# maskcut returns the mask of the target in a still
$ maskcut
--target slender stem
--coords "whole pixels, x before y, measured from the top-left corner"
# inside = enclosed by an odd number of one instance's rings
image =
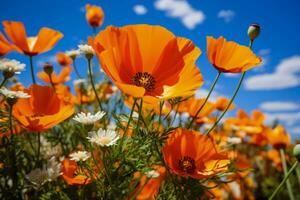
[[[159,116],[158,127],[160,127],[161,123],[161,119],[162,111],[164,103],[164,101],[161,101],[160,104]]]
[[[16,156],[14,140],[13,125],[12,120],[12,116],[13,104],[11,104],[9,110],[9,125],[11,138],[10,143],[11,155],[12,164],[11,162],[12,168],[12,175],[13,185],[13,189],[15,192],[18,186],[18,178],[17,173],[16,160]]]
[[[300,167],[299,165],[296,169],[296,173],[298,182],[300,185]]]
[[[1,83],[0,86],[0,88],[2,88],[8,79],[5,77]]]
[[[298,161],[296,161],[284,177],[284,178],[281,182],[273,192],[272,194],[268,199],[270,200],[274,199],[274,198],[280,190],[282,187],[286,182],[294,170],[297,166],[298,165]]]
[[[50,82],[50,83],[55,92],[56,92],[56,89],[54,83],[53,84],[52,74],[48,74],[47,72]]]
[[[97,32],[96,27],[94,27],[92,28],[93,32],[93,37],[97,36],[96,35],[96,30]]]
[[[230,107],[234,100],[240,88],[246,73],[247,72],[243,72],[243,73],[240,78],[238,85],[235,90],[233,95],[230,100],[226,108],[225,109],[214,124],[213,125],[206,133],[207,136],[211,131],[215,130],[214,129],[218,124],[226,113]]]
[[[123,134],[120,141],[119,152],[122,150],[123,143],[125,138],[126,133],[129,127],[130,123],[132,119],[133,114],[135,105],[136,105],[137,99],[134,99],[134,101],[133,105],[131,109],[130,115],[125,129],[123,132]]]
[[[31,75],[33,84],[36,84],[35,76],[33,64],[33,60],[32,56],[29,56],[30,63]]]
[[[286,162],[284,149],[281,148],[280,151],[281,160],[283,168],[284,174],[284,176],[287,176],[288,172],[287,164]],[[286,185],[288,190],[289,198],[292,200],[294,200],[295,199],[293,193],[290,181],[287,178],[286,183]]]
[[[203,103],[197,111],[195,115],[192,119],[187,128],[189,129],[192,125],[194,121],[195,121],[198,116],[198,115],[200,112],[204,107],[212,92],[221,74],[220,70],[215,78],[213,83],[210,89],[208,94]]]
[[[88,67],[90,79],[91,84],[96,98],[99,106],[102,111],[102,107],[101,102],[97,94],[97,93],[94,83],[93,76],[92,72],[91,59],[87,59],[88,61]]]
[[[41,141],[40,132],[36,133],[38,134],[38,138],[36,139],[38,139],[37,144],[38,142],[37,151],[37,166],[41,167],[40,166],[40,151]]]
[[[139,110],[138,109],[139,116],[138,114],[138,119],[135,130],[137,132],[138,131],[139,123],[140,122],[142,113],[143,100],[141,97],[140,101]]]
[[[79,79],[83,79],[82,78],[77,68],[75,63],[75,59],[73,59],[73,67],[76,74]]]

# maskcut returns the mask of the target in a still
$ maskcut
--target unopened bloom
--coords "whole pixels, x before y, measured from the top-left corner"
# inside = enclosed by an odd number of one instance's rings
[[[86,138],[92,143],[94,143],[101,146],[110,146],[115,145],[119,138],[119,136],[115,131],[111,130],[108,130],[100,129],[96,132],[90,132],[88,137]]]
[[[80,123],[85,124],[92,124],[96,122],[101,119],[102,119],[102,118],[106,113],[103,111],[98,111],[98,112],[94,114],[81,112],[82,113],[79,113],[72,119]]]
[[[240,144],[242,142],[241,138],[237,137],[228,137],[227,139],[227,143],[235,145],[236,144]]]
[[[25,66],[25,64],[19,62],[19,61],[12,59],[14,60],[4,58],[0,60],[0,71],[10,72],[15,73],[17,73],[24,70]]]
[[[77,162],[79,161],[83,161],[87,160],[91,156],[89,152],[85,151],[78,151],[73,153],[72,153],[68,156],[70,156],[70,160],[73,160]]]
[[[104,20],[104,14],[102,8],[98,6],[94,5],[87,4],[86,7],[86,19],[87,21],[92,27],[96,28],[102,25]]]
[[[0,93],[6,97],[7,98],[17,99],[18,98],[28,98],[32,97],[28,94],[22,91],[12,91],[5,88],[1,88],[0,91]]]

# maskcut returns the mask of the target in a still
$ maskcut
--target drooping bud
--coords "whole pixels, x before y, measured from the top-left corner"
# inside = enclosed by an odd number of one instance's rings
[[[259,24],[253,23],[255,24],[251,24],[248,29],[248,35],[251,41],[255,40],[259,35],[260,34],[260,30],[261,28]]]
[[[300,163],[300,144],[296,144],[293,149],[293,154]]]
[[[43,68],[45,73],[47,73],[50,77],[53,72],[53,65],[47,62],[45,63]]]
[[[8,79],[14,76],[15,74],[15,72],[11,71],[3,71],[3,75],[5,79]]]

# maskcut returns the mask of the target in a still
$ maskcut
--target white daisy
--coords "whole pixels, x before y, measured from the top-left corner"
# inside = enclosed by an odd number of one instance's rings
[[[31,96],[26,93],[25,93],[21,91],[12,91],[5,88],[1,88],[0,91],[0,93],[6,97],[7,98],[30,98]]]
[[[94,55],[94,53],[95,53],[93,48],[89,45],[85,44],[81,45],[78,45],[79,51],[85,55]]]
[[[92,124],[103,118],[103,117],[106,113],[103,111],[98,111],[98,112],[94,114],[81,112],[82,113],[79,113],[72,119],[80,123],[85,124]]]
[[[87,160],[91,156],[89,152],[85,151],[78,151],[73,153],[72,153],[68,156],[70,156],[70,160],[73,160],[77,162],[79,161],[83,161]]]
[[[110,146],[116,144],[119,138],[119,136],[116,131],[110,130],[105,130],[100,128],[97,132],[90,132],[88,137],[86,138],[92,143],[94,143],[101,146]]]
[[[73,81],[74,86],[78,86],[85,83],[87,81],[84,79],[78,79]]]
[[[17,73],[24,70],[25,66],[25,64],[23,64],[16,60],[12,60],[4,58],[0,60],[0,71],[5,71]]]
[[[80,51],[78,50],[73,50],[75,49],[67,51],[66,50],[65,54],[73,59],[74,59],[80,55]]]
[[[146,176],[149,178],[156,178],[160,176],[160,173],[155,170],[151,170],[151,171],[146,172]]]
[[[227,143],[234,145],[239,144],[242,142],[241,138],[237,137],[228,137],[227,139]]]

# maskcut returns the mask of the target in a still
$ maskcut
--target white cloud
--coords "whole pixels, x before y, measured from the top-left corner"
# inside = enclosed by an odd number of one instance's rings
[[[300,72],[300,55],[296,55],[282,60],[276,68],[274,72],[272,73],[267,73],[250,77],[246,80],[244,86],[245,84],[246,89],[251,90],[275,90],[284,89],[297,86],[300,85],[300,78],[298,74],[296,74]]]
[[[282,101],[272,101],[268,102],[263,102],[260,106],[260,108],[266,111],[294,111],[298,109],[300,109],[300,104],[294,103],[296,102]]]
[[[194,8],[185,0],[156,0],[154,4],[155,8],[159,10],[164,11],[166,12],[167,16],[174,18],[179,18],[184,25],[189,29],[193,29],[198,25],[203,23],[205,19],[205,14],[200,10],[198,10]]]
[[[203,88],[199,88],[201,89],[196,90],[195,97],[198,98],[206,98],[209,92],[209,90]],[[216,101],[218,97],[222,96],[226,96],[221,94],[215,90],[214,89],[210,96],[209,101],[215,102]]]
[[[234,16],[235,16],[235,12],[231,10],[221,10],[220,12],[219,10],[218,17],[219,18],[223,19],[226,23],[228,23],[233,20]]]
[[[144,5],[137,4],[139,5],[135,5],[133,8],[134,12],[138,15],[142,15],[146,14],[148,10],[147,9]]]
[[[289,126],[291,126],[297,123],[298,122],[300,122],[300,112],[287,112],[283,113],[268,113],[266,114],[267,118],[266,123],[271,124],[276,120],[279,120],[279,123],[285,123]]]

